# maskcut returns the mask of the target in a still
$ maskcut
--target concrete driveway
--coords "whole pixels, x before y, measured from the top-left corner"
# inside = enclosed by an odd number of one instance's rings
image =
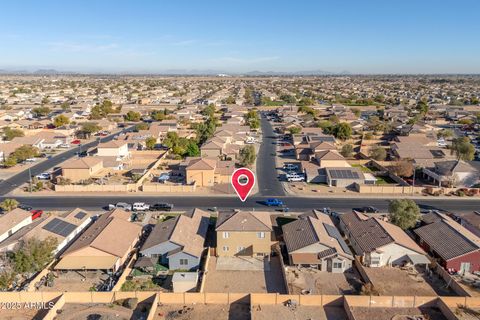
[[[233,271],[270,271],[270,264],[267,259],[263,259],[248,257],[218,257],[216,264],[216,270]]]

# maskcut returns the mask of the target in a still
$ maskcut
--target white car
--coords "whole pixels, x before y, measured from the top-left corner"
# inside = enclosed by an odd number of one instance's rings
[[[290,182],[301,182],[305,181],[305,177],[302,175],[297,174],[293,174],[291,175],[287,175],[287,181]]]
[[[36,178],[40,180],[50,180],[51,178],[51,174],[47,172],[46,172],[36,175]]]
[[[114,204],[109,204],[108,208],[110,209],[108,210],[114,210],[112,209],[118,208],[123,209],[127,211],[131,211],[132,209],[132,205],[129,204],[124,202],[118,202],[117,204],[113,205]]]
[[[148,204],[141,202],[137,202],[133,204],[133,211],[144,211],[149,210],[150,206]]]
[[[68,144],[62,144],[58,147],[63,148],[70,148],[70,145]]]

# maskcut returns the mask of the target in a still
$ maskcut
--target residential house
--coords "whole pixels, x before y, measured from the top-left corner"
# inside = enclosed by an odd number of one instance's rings
[[[99,173],[104,168],[103,164],[103,160],[99,157],[91,157],[89,156],[76,159],[72,159],[68,160],[61,165],[61,175],[64,179],[68,179],[72,182],[79,182],[83,180],[87,180],[91,178],[95,175]]]
[[[480,271],[480,238],[445,214],[437,211],[433,211],[423,217],[422,220],[425,225],[414,230],[419,240],[421,246],[439,260],[439,263],[446,269],[453,272],[476,272]]]
[[[180,215],[166,220],[156,225],[140,249],[139,252],[141,256],[138,261],[144,269],[147,262],[152,269],[157,264],[168,265],[169,270],[197,270],[204,250],[204,244],[209,222],[209,214],[205,211],[199,209],[195,209],[191,215]]]
[[[127,260],[141,234],[142,227],[129,221],[129,215],[116,214],[116,212],[112,211],[103,214],[76,239],[60,256],[60,260],[55,266],[54,270],[107,270],[115,272],[121,268]]]
[[[15,209],[0,215],[0,243],[6,239],[19,230],[23,227],[31,223],[32,221],[32,214],[29,212],[18,208]]]
[[[348,239],[357,256],[360,256],[362,263],[369,267],[380,267],[394,265],[403,265],[407,263],[418,264],[429,264],[430,262],[425,253],[401,228],[378,218],[370,216],[354,211],[354,212],[341,215],[340,220],[340,228]]]
[[[11,236],[0,243],[0,252],[11,251],[19,247],[22,242],[34,238],[40,240],[44,240],[48,238],[56,239],[57,243],[57,248],[53,251],[56,253],[62,250],[72,240],[86,228],[90,224],[93,214],[79,208],[77,208],[63,215],[51,215],[45,218],[41,218],[37,219],[30,224],[23,227]]]
[[[217,245],[216,254],[220,257],[245,256],[256,257],[262,257],[269,256],[272,251],[272,246],[274,243],[272,236],[272,223],[270,217],[270,213],[266,212],[252,211],[237,211],[233,212],[220,212],[218,216],[216,225]]]
[[[335,273],[344,272],[352,267],[353,255],[329,216],[314,209],[311,214],[301,215],[298,220],[286,224],[282,226],[283,236],[289,259],[289,264],[297,266],[303,266],[314,267],[320,270]]]
[[[433,163],[434,167],[424,168],[422,171],[425,177],[440,187],[442,186],[447,187],[465,187],[469,188],[478,183],[480,175],[479,171],[471,165],[461,160],[446,160],[444,161],[436,161]]]
[[[196,183],[196,186],[202,187],[213,186],[217,184],[229,184],[231,175],[235,169],[235,163],[232,161],[222,161],[218,159],[194,157],[187,157],[180,165],[180,171],[185,178],[185,182],[188,184]]]
[[[130,153],[128,149],[128,144],[126,141],[112,140],[107,142],[101,143],[97,146],[97,155],[100,156],[111,157],[115,157],[120,160],[122,159],[126,159],[130,158]]]

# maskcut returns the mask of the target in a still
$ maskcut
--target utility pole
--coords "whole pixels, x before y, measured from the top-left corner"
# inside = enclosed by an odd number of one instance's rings
[[[30,166],[28,170],[29,174],[29,179],[30,189],[30,193],[32,193],[32,180],[31,169]]]

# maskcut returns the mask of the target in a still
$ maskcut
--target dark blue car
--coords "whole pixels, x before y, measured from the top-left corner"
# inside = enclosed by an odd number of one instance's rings
[[[268,206],[274,206],[278,207],[279,206],[283,206],[283,202],[280,200],[276,198],[270,198],[266,200],[265,203]]]

